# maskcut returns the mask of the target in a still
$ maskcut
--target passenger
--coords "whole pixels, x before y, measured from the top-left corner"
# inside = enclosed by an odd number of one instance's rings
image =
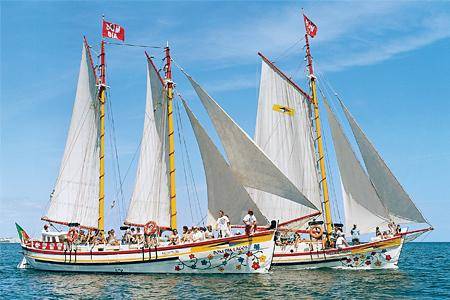
[[[44,224],[42,232],[42,240],[44,241],[49,231],[49,226],[48,224]]]
[[[396,225],[394,221],[390,221],[388,225],[389,231],[391,234],[395,234],[396,230]]]
[[[140,227],[137,227],[136,230],[136,243],[139,244],[145,243],[144,242],[144,236],[141,231]]]
[[[198,227],[194,226],[193,225],[192,241],[194,242],[198,242],[203,240],[204,239],[204,235],[202,233],[199,229]]]
[[[136,234],[135,228],[131,228],[130,238],[130,242],[131,244],[135,244],[137,243]]]
[[[389,238],[389,232],[388,231],[384,231],[382,235],[382,238],[385,239]]]
[[[208,229],[205,232],[205,239],[214,239],[214,235],[213,233],[212,226],[210,225],[208,225],[206,229]]]
[[[205,227],[200,227],[199,229],[202,234],[202,240],[205,240],[206,238],[206,231],[207,231]]]
[[[229,234],[229,236],[233,236],[233,234],[231,226],[230,219],[228,215],[225,215],[227,218],[228,219],[227,226]]]
[[[396,235],[399,235],[401,232],[401,226],[399,225],[396,226],[396,232],[395,230]]]
[[[94,231],[92,229],[88,229],[88,232],[86,236],[86,243],[89,244],[93,244],[94,242],[94,236],[95,238]]]
[[[228,225],[230,222],[228,217],[224,215],[224,213],[221,209],[219,212],[219,217],[216,222],[216,227],[218,231],[218,237],[221,238],[231,236],[231,233],[229,229]]]
[[[172,233],[169,238],[169,244],[172,245],[178,245],[180,243],[180,239],[178,235],[177,229],[173,229],[172,232]]]
[[[84,231],[85,230],[81,230],[79,231],[78,242],[80,244],[85,244],[87,243],[86,239],[87,237]]]
[[[336,241],[336,248],[341,249],[345,247],[348,247],[349,246],[343,235],[339,235]]]
[[[183,243],[187,243],[188,241],[188,228],[187,226],[183,226],[183,230],[181,240],[180,242]]]
[[[248,213],[243,219],[243,221],[245,225],[245,229],[246,235],[251,235],[256,231],[257,223],[256,217],[254,215],[252,210],[250,209],[249,208]]]
[[[357,230],[357,226],[358,225],[354,224],[352,230],[351,229],[352,243],[353,245],[357,245],[360,244],[360,232],[358,228]]]
[[[376,227],[376,237],[382,238],[382,235],[380,230],[379,227]]]
[[[96,232],[94,242],[95,245],[104,244],[106,244],[106,240],[103,232],[101,232],[98,230],[96,230]]]

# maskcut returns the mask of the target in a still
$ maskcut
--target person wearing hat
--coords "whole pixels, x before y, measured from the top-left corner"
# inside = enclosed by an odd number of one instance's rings
[[[256,217],[254,215],[252,210],[250,209],[249,208],[248,213],[243,219],[243,221],[245,225],[245,229],[246,235],[250,235],[254,233],[256,231],[257,223]]]

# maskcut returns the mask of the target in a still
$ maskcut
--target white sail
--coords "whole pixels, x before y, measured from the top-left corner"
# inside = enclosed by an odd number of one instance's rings
[[[378,153],[343,103],[341,102],[345,115],[350,125],[358,145],[370,178],[381,200],[393,219],[400,223],[414,222],[423,223],[427,222],[421,213],[414,204]]]
[[[208,224],[212,224],[215,220],[214,216],[216,216],[219,210],[223,210],[229,217],[230,223],[234,225],[242,223],[242,219],[247,213],[247,209],[252,209],[256,218],[260,224],[265,224],[267,220],[250,197],[243,185],[238,180],[232,171],[230,167],[204,129],[200,124],[185,102],[183,100],[183,104],[187,113],[196,137],[203,163],[207,182],[208,206]]]
[[[155,221],[159,226],[166,227],[170,227],[170,199],[168,185],[166,139],[167,136],[166,107],[164,100],[163,86],[158,73],[149,59],[147,73],[147,92],[143,134],[141,143],[140,154],[134,188],[125,222],[126,224],[143,225],[150,221]]]
[[[324,98],[325,105],[327,112],[328,120],[331,131],[342,183],[346,224],[346,229],[350,230],[355,223],[362,233],[374,232],[375,227],[379,226],[389,220],[389,215],[378,196],[373,186],[352,149],[351,145],[344,133],[336,117]]]
[[[315,156],[314,144],[312,136],[311,120],[309,114],[308,101],[296,86],[295,86],[263,59],[262,65],[255,136],[255,142],[300,191],[317,207],[321,207],[320,189]],[[255,201],[265,215],[270,219],[279,219],[281,223],[287,221],[316,212],[310,208],[293,202],[279,196],[259,191],[253,193]]]
[[[96,228],[98,224],[99,173],[99,146],[98,142],[99,132],[98,123],[99,121],[97,91],[94,72],[89,59],[87,49],[83,46],[77,89],[70,126],[58,178],[55,186],[47,213],[43,219],[59,223],[78,223],[82,226]]]
[[[220,138],[225,150],[232,169],[244,186],[253,188],[277,195],[313,209],[317,209],[279,169],[275,165],[267,156],[253,141],[231,118],[191,77],[186,74],[191,83],[208,113]]]

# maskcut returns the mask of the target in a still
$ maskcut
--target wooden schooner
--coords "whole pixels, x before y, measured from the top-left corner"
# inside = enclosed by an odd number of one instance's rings
[[[262,64],[255,137],[255,141],[277,166],[299,189],[304,196],[314,206],[296,203],[277,195],[257,191],[253,192],[254,200],[264,215],[270,219],[279,220],[279,233],[298,233],[295,242],[289,243],[277,242],[273,265],[292,266],[299,268],[336,267],[351,268],[393,268],[397,266],[403,244],[432,229],[432,227],[409,231],[405,227],[398,232],[392,232],[385,238],[374,237],[370,242],[347,246],[339,249],[333,246],[333,230],[344,225],[333,223],[326,166],[325,162],[327,155],[324,150],[322,125],[319,110],[319,99],[317,91],[317,79],[314,73],[312,57],[310,52],[309,37],[314,37],[318,28],[304,15],[305,28],[306,56],[310,93],[306,92],[261,53]],[[328,116],[328,125],[331,130],[342,186],[343,204],[345,212],[345,232],[349,233],[354,223],[362,234],[375,233],[377,226],[382,231],[387,231],[388,224],[429,223],[413,203],[342,101],[338,100],[350,126],[364,162],[365,170],[356,155],[338,119],[324,95],[321,96]]]
[[[107,100],[105,39],[101,43],[100,63],[96,68],[86,38],[83,44],[77,90],[65,149],[58,177],[47,212],[42,220],[71,229],[58,232],[43,232],[42,238],[30,238],[21,227],[17,225],[24,257],[20,267],[54,271],[127,273],[260,273],[269,271],[273,255],[275,230],[268,228],[250,235],[242,234],[230,237],[210,239],[204,241],[172,245],[158,243],[122,244],[110,245],[102,242],[91,244],[77,242],[76,236],[80,228],[93,229],[104,235],[105,171],[105,104]],[[175,153],[173,105],[174,98],[170,50],[168,46],[164,48],[164,79],[151,59],[147,55],[147,92],[144,127],[134,189],[124,223],[130,226],[144,227],[155,239],[162,231],[177,228],[176,216]],[[233,173],[230,167],[185,102],[183,102],[195,133],[200,150],[207,178],[209,218],[220,209],[227,211],[233,224],[240,224],[247,209],[253,209],[257,217],[263,220],[261,213],[242,185],[253,180],[248,177],[245,182]],[[264,156],[252,141],[241,131],[242,142],[254,145],[254,154]],[[210,100],[209,105],[215,109],[219,118],[227,117],[216,102]],[[267,165],[267,172],[282,173],[273,165]],[[233,122],[231,130],[240,131]],[[240,149],[236,146],[233,153],[239,153]],[[196,90],[202,89],[196,84]]]

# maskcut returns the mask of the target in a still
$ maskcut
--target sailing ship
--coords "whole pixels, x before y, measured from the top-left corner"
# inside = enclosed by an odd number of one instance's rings
[[[389,236],[372,238],[370,242],[351,245],[338,249],[333,245],[333,232],[345,225],[347,235],[355,223],[361,234],[375,233],[377,226],[381,232],[388,231],[389,224],[429,224],[395,177],[342,101],[338,99],[341,107],[350,126],[363,160],[363,164],[358,159],[350,141],[324,93],[320,90],[326,112],[334,146],[341,182],[345,220],[344,224],[333,223],[326,163],[329,154],[325,152],[317,89],[320,83],[315,75],[308,37],[314,37],[318,28],[304,14],[306,59],[308,72],[310,93],[306,92],[264,55],[259,53],[262,63],[256,126],[254,139],[259,146],[299,189],[305,197],[314,206],[295,203],[277,195],[257,191],[253,192],[254,200],[264,215],[270,219],[279,220],[279,233],[287,235],[297,233],[295,242],[289,243],[278,242],[275,251],[273,264],[277,266],[294,266],[300,268],[336,267],[343,268],[393,268],[397,267],[402,247],[405,243],[432,229],[431,225],[426,228],[408,231],[406,227],[397,231],[391,227]]]
[[[244,234],[173,245],[159,243],[119,244],[94,243],[90,244],[78,243],[76,237],[80,228],[98,230],[100,235],[104,235],[105,225],[105,104],[107,100],[105,39],[101,41],[100,63],[95,67],[90,47],[84,38],[76,96],[68,136],[58,177],[51,198],[48,210],[42,220],[53,225],[63,226],[65,230],[56,232],[42,232],[42,238],[30,238],[24,229],[17,225],[24,257],[19,267],[55,271],[124,273],[263,273],[270,269],[273,256],[275,231],[273,226],[249,235]],[[174,86],[172,79],[172,62],[169,45],[164,48],[164,79],[160,74],[151,57],[147,55],[147,90],[144,127],[134,188],[124,224],[143,228],[148,237],[156,237],[166,230],[177,228],[176,190],[175,183],[175,150],[173,110]],[[238,177],[214,144],[184,100],[183,103],[195,134],[201,154],[207,179],[209,221],[220,209],[229,213],[231,224],[239,224],[248,209],[253,209],[257,218],[264,220],[258,208],[245,189],[244,184],[251,184],[257,179]],[[217,103],[212,100],[207,104],[214,109],[218,118],[227,118]],[[253,144],[255,154],[265,157],[259,148],[241,131],[243,143]],[[265,171],[280,175],[281,171],[274,165],[267,164]],[[230,133],[235,134],[241,129],[233,123]],[[232,148],[233,153],[239,153],[240,148]],[[201,89],[200,85],[195,85],[195,89]]]

